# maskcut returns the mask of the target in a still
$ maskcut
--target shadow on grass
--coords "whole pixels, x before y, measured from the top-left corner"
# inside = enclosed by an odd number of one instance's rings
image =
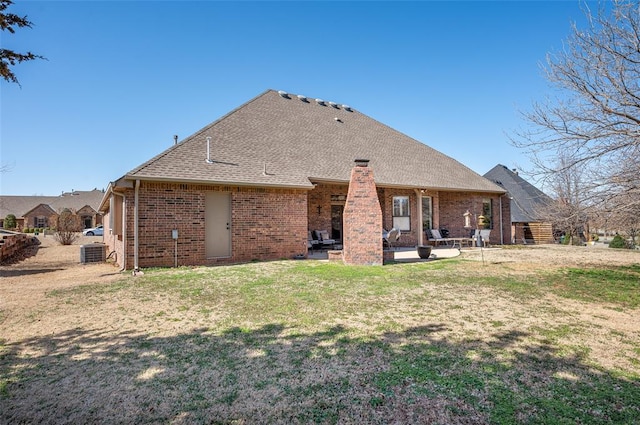
[[[216,334],[204,329],[166,337],[147,334],[96,329],[77,329],[54,335],[29,339],[13,344],[0,343],[0,423],[416,423],[638,423],[640,392],[639,379],[620,377],[588,365],[579,354],[566,355],[549,346],[526,341],[529,335],[518,332],[494,333],[489,339],[454,341],[445,338],[448,327],[440,322],[368,337],[354,337],[348,328],[337,326],[314,333],[298,333],[277,323],[256,329],[232,328]]]
[[[0,277],[14,277],[27,276],[31,275],[49,273],[57,271],[64,270],[63,268],[57,268],[44,268],[30,269],[0,270]]]

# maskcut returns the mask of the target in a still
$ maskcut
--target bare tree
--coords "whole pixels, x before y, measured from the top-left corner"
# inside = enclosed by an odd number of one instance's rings
[[[38,59],[46,59],[42,56],[30,52],[20,53],[4,48],[0,48],[0,75],[8,82],[12,82],[19,85],[18,79],[13,72],[10,67],[22,62]],[[12,0],[0,0],[0,30],[7,31],[12,34],[15,33],[15,28],[31,28],[32,24],[26,16],[22,17],[12,13],[4,12],[13,2]]]
[[[53,237],[62,245],[71,245],[78,238],[77,227],[78,227],[77,218],[70,210],[64,209],[58,217],[56,231]]]
[[[583,243],[582,234],[587,238],[589,212],[593,207],[588,201],[587,188],[584,182],[584,169],[571,165],[575,160],[565,153],[559,153],[554,165],[559,171],[554,173],[547,182],[550,186],[553,200],[547,203],[535,213],[545,221],[552,223],[554,230],[564,233],[566,243],[575,244]]]
[[[619,196],[616,200],[618,203],[609,209],[610,217],[609,223],[620,233],[624,234],[631,239],[630,245],[632,248],[638,245],[637,239],[640,235],[640,206],[631,199],[626,201],[623,196]]]
[[[594,15],[584,3],[584,9],[588,22],[586,30],[579,29],[574,23],[572,35],[561,52],[548,55],[545,69],[547,78],[553,87],[559,89],[559,96],[540,104],[534,104],[532,110],[523,114],[526,121],[532,125],[511,138],[514,145],[524,148],[531,158],[535,169],[533,173],[547,180],[559,172],[581,168],[584,201],[617,204],[624,198],[627,203],[639,205],[640,199],[640,5],[634,0],[615,0],[602,3]],[[568,161],[553,161],[559,153],[566,153]]]

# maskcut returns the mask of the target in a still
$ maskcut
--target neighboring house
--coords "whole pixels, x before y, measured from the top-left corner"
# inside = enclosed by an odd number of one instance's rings
[[[65,209],[69,209],[77,218],[78,231],[102,224],[102,215],[97,211],[104,194],[103,190],[95,189],[91,191],[78,191],[64,192],[59,196],[14,196],[0,195],[0,227],[3,227],[5,217],[10,214],[15,215],[19,230],[26,228],[51,228],[56,227],[58,215]]]
[[[554,243],[552,224],[543,218],[543,212],[552,199],[537,188],[526,181],[514,170],[510,170],[506,166],[498,164],[483,176],[494,182],[508,191],[511,201],[511,215],[512,235],[514,243],[530,243],[534,244],[545,243]]]
[[[110,183],[100,207],[105,216],[105,242],[123,268],[183,265],[207,265],[287,258],[307,253],[308,230],[327,230],[332,238],[341,241],[343,232],[343,212],[355,159],[367,159],[374,176],[384,229],[399,228],[402,233],[399,245],[412,246],[422,243],[428,228],[446,227],[452,236],[468,236],[469,230],[464,228],[463,213],[480,211],[488,205],[492,215],[491,243],[511,241],[509,221],[502,223],[502,216],[509,217],[509,202],[502,202],[505,190],[449,157],[345,105],[268,90]]]

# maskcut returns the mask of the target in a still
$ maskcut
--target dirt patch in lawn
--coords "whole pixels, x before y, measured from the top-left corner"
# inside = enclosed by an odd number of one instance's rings
[[[470,249],[465,249],[461,252],[463,258],[484,262],[489,265],[506,265],[521,269],[533,268],[537,270],[546,269],[555,269],[563,267],[612,266],[620,266],[640,263],[640,251],[608,248],[603,244],[584,246],[546,245],[512,246],[505,246],[505,248]]]
[[[27,249],[35,251],[23,260],[9,265],[0,266],[0,309],[5,315],[27,310],[41,302],[47,292],[57,289],[92,283],[112,281],[121,277],[119,270],[113,263],[80,263],[80,250],[82,245],[101,241],[103,237],[90,237],[82,236],[72,245],[62,246],[51,236],[39,236],[41,244]]]

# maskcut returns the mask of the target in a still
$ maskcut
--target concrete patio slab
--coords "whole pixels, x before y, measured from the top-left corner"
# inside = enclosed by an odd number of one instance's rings
[[[430,259],[421,259],[418,255],[416,247],[409,248],[405,247],[394,248],[394,261],[403,262],[408,262],[429,261],[437,259],[452,258],[456,257],[460,255],[460,249],[447,247],[433,247]],[[328,252],[325,250],[315,250],[314,252],[310,252],[307,259],[320,260],[328,260]]]

